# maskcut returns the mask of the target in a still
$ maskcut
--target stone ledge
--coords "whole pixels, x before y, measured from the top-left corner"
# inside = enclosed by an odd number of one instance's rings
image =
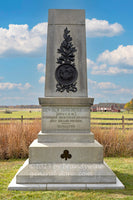
[[[64,142],[62,143],[66,142],[64,143],[81,142],[90,143],[94,142],[94,134],[90,132],[91,133],[78,133],[80,132],[75,133],[69,132],[71,133],[58,133],[60,132],[54,133],[56,132],[52,133],[43,133],[40,131],[38,135],[38,142],[41,143],[59,143]]]
[[[72,147],[70,148],[81,148],[79,147],[84,148],[84,147],[89,148],[91,147],[96,148],[100,148],[98,147],[102,148],[104,146],[102,145],[96,140],[93,141],[95,142],[91,143],[78,142],[72,143],[74,142],[69,143],[65,142],[59,143],[52,143],[54,142],[48,143],[38,143],[38,140],[36,139],[30,144],[29,148],[35,147],[40,148],[52,148],[50,147],[61,148],[59,147],[63,148],[67,147],[66,148]]]
[[[116,183],[114,184],[83,184],[16,184],[16,175],[8,187],[8,190],[31,191],[53,191],[51,190],[59,191],[64,190],[64,191],[81,190],[86,190],[90,189],[94,190],[109,189],[122,189],[126,188],[124,186],[118,178],[116,178]]]
[[[59,97],[45,97],[43,98],[39,98],[39,104],[42,106],[80,106],[89,107],[93,105],[94,99],[95,98],[79,97],[73,97],[69,98]]]
[[[67,163],[80,163],[78,164],[85,163],[102,163],[103,161],[103,146],[96,141],[94,139],[94,143],[87,143],[83,142],[77,143],[78,142],[66,143],[67,142],[61,143],[38,143],[37,139],[36,141],[35,139],[31,145],[30,144],[29,151],[29,156],[30,164],[34,164],[51,163],[65,163],[65,165],[67,160]],[[66,160],[61,158],[61,154],[63,154],[64,150],[68,150],[72,157],[71,158]]]
[[[83,183],[81,180],[80,183],[45,183],[47,184],[43,183],[25,183],[17,184],[16,181],[16,176],[27,166],[29,162],[28,159],[27,159],[24,164],[19,170],[15,176],[12,180],[8,187],[8,190],[19,190],[26,191],[30,190],[30,191],[51,190],[79,190],[96,189],[124,189],[124,186],[118,178],[116,176],[116,180],[115,183],[96,183],[90,184],[92,183]],[[108,167],[105,162],[105,167]]]

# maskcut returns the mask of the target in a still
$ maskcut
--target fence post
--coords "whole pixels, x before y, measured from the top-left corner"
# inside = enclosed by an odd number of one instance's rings
[[[23,114],[21,117],[21,125],[23,125]]]
[[[124,132],[124,116],[122,116],[122,129]]]

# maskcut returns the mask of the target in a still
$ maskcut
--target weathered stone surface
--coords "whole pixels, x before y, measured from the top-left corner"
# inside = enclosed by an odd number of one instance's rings
[[[31,164],[36,163],[102,163],[103,161],[103,147],[96,141],[95,141],[92,143],[68,143],[38,143],[37,139],[36,141],[35,139],[31,145],[30,144],[29,151],[29,163]],[[72,157],[71,158],[66,160],[61,158],[61,154],[63,154],[64,150],[68,150]]]
[[[79,183],[79,185],[82,181],[82,185],[84,183],[92,184],[97,183],[103,184],[101,183],[109,183],[116,184],[116,177],[115,175],[106,164],[103,163],[99,164],[59,164],[55,163],[53,164],[49,163],[45,164],[31,164],[29,165],[27,161],[27,165],[25,165],[24,169],[17,174],[17,183],[22,184],[31,184],[36,183],[40,184],[57,183],[63,183],[61,184],[68,183]]]
[[[87,142],[91,143],[94,142],[94,134],[90,132],[83,133],[83,132],[55,132],[49,133],[51,132],[45,133],[47,132],[43,133],[40,131],[38,135],[38,142],[41,143],[63,143],[61,142],[70,143],[74,142],[79,143],[79,142],[84,143],[82,142],[89,143]]]
[[[68,98],[64,97],[66,98],[62,97],[46,97],[44,98],[39,98],[39,103],[42,107],[53,106],[73,106],[71,107],[77,106],[82,107],[80,106],[87,107],[91,107],[93,105],[94,99],[95,98],[77,97],[70,97],[72,98],[66,97]]]
[[[116,178],[116,183],[111,184],[113,183],[98,184],[100,183],[92,184],[72,184],[57,184],[59,183],[52,184],[54,183],[50,184],[18,184],[16,182],[16,176],[15,176],[9,185],[8,190],[13,190],[30,191],[46,191],[44,190],[49,191],[53,190],[64,191],[83,190],[94,189],[92,190],[115,189],[124,189],[124,186],[118,178]]]
[[[49,9],[49,14],[48,19],[49,25],[60,25],[58,24],[62,25],[67,24],[76,25],[80,24],[78,25],[85,25],[85,11],[80,9],[78,10],[77,8],[76,10],[74,9]]]
[[[56,106],[52,107],[48,106],[50,107],[42,107],[42,132],[56,132],[60,131],[71,132],[90,132],[90,122],[89,124],[90,118],[90,108],[88,107],[58,107]]]
[[[49,13],[49,18],[50,22],[48,24],[48,29],[47,48],[46,69],[45,93],[45,97],[88,97],[87,82],[87,77],[86,56],[86,47],[85,26],[85,15],[84,10],[50,10]],[[77,92],[71,92],[67,93],[66,91],[62,92],[56,92],[56,86],[57,82],[55,78],[55,71],[58,66],[57,61],[58,56],[59,58],[59,54],[57,53],[57,49],[59,49],[63,39],[64,29],[67,27],[69,31],[70,29],[70,34],[72,38],[72,42],[74,46],[77,50],[77,52],[75,52],[75,66],[78,72],[77,87]]]

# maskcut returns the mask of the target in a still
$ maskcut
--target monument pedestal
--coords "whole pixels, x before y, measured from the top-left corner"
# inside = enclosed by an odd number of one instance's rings
[[[34,140],[29,149],[29,157],[17,174],[7,189],[12,190],[58,190],[93,189],[120,188],[118,189],[124,188],[123,184],[119,181],[115,175],[110,169],[103,161],[103,146],[94,139],[94,135],[90,131],[90,107],[93,102],[93,98],[83,98],[83,103],[80,98],[41,98],[39,100],[42,106],[42,130],[38,135],[38,139]]]

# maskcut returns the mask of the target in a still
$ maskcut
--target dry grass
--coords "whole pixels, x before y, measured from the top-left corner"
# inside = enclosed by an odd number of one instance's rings
[[[31,123],[25,123],[22,125],[18,122],[16,123],[12,122],[9,124],[0,124],[0,159],[19,158],[27,158],[28,156],[29,146],[34,139],[37,138],[37,135],[41,129],[41,122],[39,121],[35,121]],[[117,129],[113,129],[105,130],[98,128],[92,128],[92,131],[95,135],[96,140],[98,140],[104,147],[104,156],[133,156],[133,131],[125,131],[125,133]]]
[[[0,159],[19,158],[24,158],[28,157],[29,146],[34,139],[37,138],[37,135],[41,128],[41,124],[40,121],[35,121],[32,123],[24,123],[22,126],[21,123],[17,122],[16,123],[12,122],[9,124],[0,124]]]
[[[105,129],[93,128],[92,131],[94,134],[97,141],[104,146],[104,156],[108,157],[114,156],[112,157],[119,156],[133,156],[133,130],[129,131],[130,130],[126,130],[123,132],[122,130],[116,129]]]

